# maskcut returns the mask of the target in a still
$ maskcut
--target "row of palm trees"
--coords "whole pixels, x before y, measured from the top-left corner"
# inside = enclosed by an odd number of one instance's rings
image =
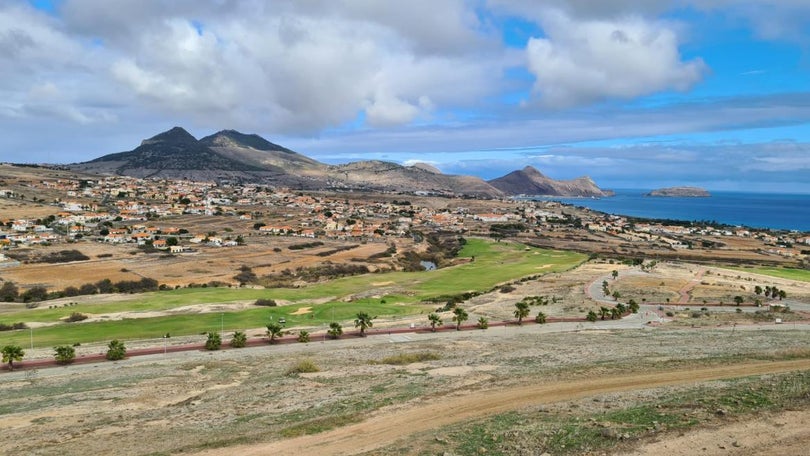
[[[599,312],[590,311],[585,319],[595,321],[600,317],[603,321],[607,318],[615,319],[620,318],[627,310],[638,312],[638,306],[632,299],[629,307],[619,303],[614,308],[600,307]],[[25,354],[21,346],[15,345],[7,345],[2,348],[2,362],[9,364],[9,369],[13,371],[13,363],[21,361]],[[70,345],[55,347],[54,357],[59,364],[70,364],[75,359],[75,349]],[[366,330],[373,327],[373,320],[377,318],[365,312],[358,312],[354,321],[354,326],[359,329],[361,338],[366,335]],[[124,343],[118,340],[112,340],[108,346],[108,350],[105,356],[108,360],[120,360],[126,356],[126,349]],[[276,322],[272,322],[266,326],[269,343],[275,343],[277,339],[288,333],[282,324]],[[523,300],[516,303],[514,312],[518,325],[522,325],[523,320],[530,315],[530,303]],[[461,307],[456,306],[453,310],[453,315],[451,319],[455,324],[456,330],[460,330],[463,323],[470,319],[467,311]],[[221,335],[215,332],[209,332],[205,345],[206,350],[219,350],[222,344]],[[241,348],[247,346],[247,334],[242,331],[235,331],[230,342],[232,348]],[[340,338],[344,332],[340,322],[331,322],[327,331],[327,335],[334,339]],[[436,328],[445,325],[439,313],[432,312],[427,317],[431,330],[435,332]],[[309,332],[303,330],[298,333],[298,341],[303,342],[310,342]],[[479,318],[476,326],[481,329],[488,329],[488,319],[483,316]],[[540,311],[534,320],[538,323],[546,323],[547,316]]]

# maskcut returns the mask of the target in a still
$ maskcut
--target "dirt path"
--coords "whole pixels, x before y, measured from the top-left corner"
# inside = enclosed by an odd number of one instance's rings
[[[691,280],[686,284],[678,291],[679,295],[678,303],[684,304],[689,303],[691,297],[689,292],[701,281],[706,269],[701,268],[697,273],[694,279]]]
[[[199,454],[206,455],[232,455],[298,454],[341,455],[362,453],[386,446],[410,435],[442,427],[454,423],[522,408],[528,405],[574,400],[605,393],[687,384],[721,379],[810,369],[810,360],[793,360],[791,361],[760,362],[651,373],[635,373],[618,376],[569,381],[561,381],[505,390],[478,391],[446,398],[428,405],[370,415],[366,421],[323,433],[267,443],[240,446],[207,451]]]

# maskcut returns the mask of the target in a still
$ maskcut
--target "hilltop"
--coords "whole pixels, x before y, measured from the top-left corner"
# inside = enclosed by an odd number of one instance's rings
[[[593,180],[586,176],[571,180],[556,180],[549,178],[531,166],[526,166],[522,170],[518,170],[496,179],[488,181],[489,184],[507,194],[514,195],[570,196],[579,197],[595,197],[612,196],[611,192],[600,189]]]

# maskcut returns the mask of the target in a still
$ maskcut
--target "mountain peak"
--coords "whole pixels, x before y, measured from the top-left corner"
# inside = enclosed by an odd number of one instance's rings
[[[184,129],[181,127],[176,126],[168,130],[143,141],[142,140],[142,145],[159,143],[161,142],[175,144],[192,144],[197,143],[197,139]]]
[[[439,169],[434,166],[427,163],[422,162],[418,162],[411,165],[409,165],[413,168],[428,172],[434,174],[442,174],[442,173]]]
[[[521,171],[525,174],[532,176],[545,177],[541,172],[532,166],[530,165],[526,165]]]
[[[209,146],[227,146],[232,145],[244,147],[249,147],[257,150],[266,151],[279,151],[289,153],[295,153],[286,148],[271,142],[256,134],[247,134],[231,129],[226,129],[201,139],[200,142]]]
[[[605,196],[609,194],[602,190],[587,176],[567,181],[559,181],[547,177],[531,166],[526,166],[522,170],[513,172],[499,178],[488,181],[491,185],[507,194],[517,195],[521,194],[530,195],[575,196]]]

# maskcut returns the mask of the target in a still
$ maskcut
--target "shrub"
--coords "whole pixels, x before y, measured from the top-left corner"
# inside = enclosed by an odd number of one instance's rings
[[[256,275],[248,265],[242,265],[239,270],[240,272],[234,276],[234,280],[238,281],[241,285],[254,282],[258,279]]]
[[[541,324],[545,324],[546,322],[547,317],[546,316],[543,312],[539,312],[536,317],[535,319],[536,323]]]
[[[484,317],[481,317],[478,319],[477,326],[480,329],[487,329],[488,327],[488,319]]]
[[[89,257],[77,250],[62,250],[62,251],[50,253],[32,262],[43,263],[60,263],[78,261],[85,261],[90,259]]]
[[[7,331],[21,329],[28,329],[27,325],[23,322],[18,322],[16,323],[10,324],[0,323],[0,331]]]
[[[503,293],[509,293],[515,290],[515,287],[507,284],[500,287],[500,292]]]
[[[311,241],[313,242],[308,242],[290,245],[288,248],[290,250],[300,250],[322,246],[324,245],[324,243],[320,241]]]
[[[233,335],[230,345],[234,348],[242,348],[246,346],[247,341],[247,337],[245,333],[240,331],[236,331]]]
[[[126,354],[126,348],[124,343],[116,339],[111,341],[108,345],[108,350],[105,355],[106,359],[111,360],[120,360],[125,358]]]
[[[79,312],[73,312],[67,317],[66,321],[69,322],[76,322],[85,320],[89,317],[88,316]]]
[[[310,342],[310,336],[309,332],[305,330],[301,330],[299,333],[297,338],[298,342],[306,343]]]
[[[273,307],[277,306],[277,302],[275,300],[271,299],[257,299],[254,303],[254,305],[259,306],[266,306]]]
[[[207,339],[205,343],[205,349],[210,351],[219,350],[221,347],[221,337],[218,333],[214,332],[209,332]]]
[[[54,358],[58,364],[68,364],[73,362],[75,358],[75,350],[73,346],[67,345],[63,345],[54,347]]]
[[[419,362],[436,360],[441,359],[439,355],[432,352],[419,352],[415,353],[403,353],[396,355],[385,357],[379,363],[393,365],[404,365]]]
[[[41,285],[37,285],[24,292],[21,296],[24,302],[34,302],[46,300],[48,295],[48,289]]]
[[[293,375],[303,373],[308,373],[319,372],[320,370],[316,364],[312,361],[308,359],[304,359],[299,361],[295,364],[291,366],[286,370],[286,375]]]

